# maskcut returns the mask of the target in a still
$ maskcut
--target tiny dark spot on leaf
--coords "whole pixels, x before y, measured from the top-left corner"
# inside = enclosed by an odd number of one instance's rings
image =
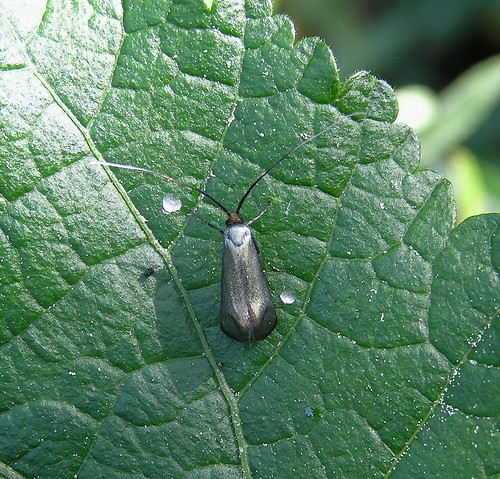
[[[149,267],[145,270],[144,275],[145,277],[149,277],[153,275],[155,272],[155,271],[153,267]]]

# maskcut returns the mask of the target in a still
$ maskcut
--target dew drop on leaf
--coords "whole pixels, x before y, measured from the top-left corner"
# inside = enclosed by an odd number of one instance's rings
[[[180,210],[180,209],[182,205],[181,200],[177,198],[169,195],[166,195],[163,199],[162,206],[162,210],[164,214],[170,214],[176,211]]]
[[[280,295],[280,297],[281,301],[285,304],[292,304],[294,303],[296,299],[294,295],[293,294],[286,291],[283,291]]]

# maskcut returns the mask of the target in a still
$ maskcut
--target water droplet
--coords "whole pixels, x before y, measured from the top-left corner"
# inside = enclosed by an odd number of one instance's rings
[[[162,210],[164,214],[169,214],[174,212],[180,210],[180,209],[182,205],[181,201],[177,198],[169,195],[166,195],[163,199],[162,206]]]
[[[314,417],[314,412],[312,408],[310,407],[306,407],[305,410],[305,414],[309,417]]]
[[[286,291],[283,291],[280,295],[280,297],[281,301],[285,304],[292,304],[295,302],[296,298],[293,294]]]

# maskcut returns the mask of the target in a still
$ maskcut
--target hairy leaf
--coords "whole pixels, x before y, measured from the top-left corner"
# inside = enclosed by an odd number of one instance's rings
[[[500,251],[499,215],[482,215],[456,225],[450,184],[435,173],[419,169],[419,141],[409,128],[393,123],[398,108],[390,86],[362,71],[341,84],[333,56],[323,41],[309,38],[296,43],[290,19],[273,15],[266,0],[177,0],[37,2],[0,1],[0,475],[11,478],[274,478],[490,477],[500,473],[498,447]],[[328,131],[296,152],[258,184],[241,211],[249,220],[271,200],[269,211],[253,225],[262,254],[273,266],[267,275],[279,316],[279,326],[267,339],[255,344],[238,344],[224,335],[219,326],[221,236],[190,213],[223,227],[225,215],[197,192],[144,173],[103,167],[96,162],[109,161],[157,170],[204,190],[232,209],[253,181],[286,152],[330,125]],[[167,195],[181,200],[181,210],[162,215],[162,199]],[[296,298],[293,303],[279,301],[283,291]]]

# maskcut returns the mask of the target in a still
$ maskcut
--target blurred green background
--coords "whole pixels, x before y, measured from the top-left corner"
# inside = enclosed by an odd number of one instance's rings
[[[400,104],[399,121],[409,124],[416,130],[422,140],[422,166],[439,172],[449,179],[454,187],[459,221],[476,214],[500,210],[500,0],[424,0],[413,2],[406,0],[275,0],[275,12],[290,15],[296,27],[298,40],[304,36],[320,36],[332,47],[343,80],[358,70],[367,70],[396,88]]]

